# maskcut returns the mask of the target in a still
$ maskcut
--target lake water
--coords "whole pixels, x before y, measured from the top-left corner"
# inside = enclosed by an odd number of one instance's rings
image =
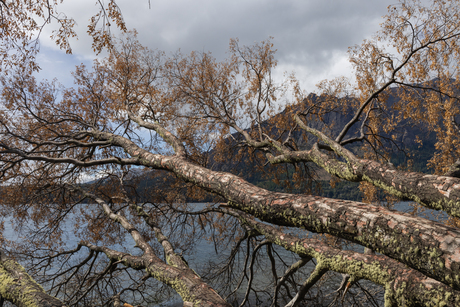
[[[218,263],[222,258],[222,254],[216,254],[213,242],[201,238],[197,243],[194,254],[187,255],[187,260],[190,266],[201,276],[204,268],[208,266],[212,263]],[[401,202],[394,205],[394,209],[403,212],[415,212],[420,216],[434,220],[444,220],[448,218],[447,214],[427,209],[421,209],[415,206],[410,202]],[[17,241],[22,239],[20,234],[12,229],[10,221],[5,220],[5,230],[4,234],[6,239]],[[70,223],[66,231],[66,242],[69,249],[75,247],[80,240],[74,236]],[[171,307],[182,306],[182,302],[179,296],[177,295],[170,298],[169,300],[157,305],[150,305],[155,307],[164,306]],[[288,262],[294,263],[297,257],[276,245],[276,252]],[[266,283],[270,274],[270,270],[259,270],[256,281],[260,283]],[[329,284],[323,285],[331,290],[337,289],[337,284],[341,281],[337,278],[331,280]],[[315,267],[311,262],[310,264],[304,267],[303,271],[306,277],[309,272]],[[134,246],[134,241],[127,235],[126,246]],[[203,208],[204,204],[193,204],[197,211]],[[282,275],[285,269],[280,267],[278,271],[278,276]],[[225,255],[230,253],[230,246],[227,250],[220,251]],[[242,289],[239,293],[240,298],[244,296],[244,292]],[[362,247],[357,248],[362,250]],[[266,252],[264,247],[263,252]]]

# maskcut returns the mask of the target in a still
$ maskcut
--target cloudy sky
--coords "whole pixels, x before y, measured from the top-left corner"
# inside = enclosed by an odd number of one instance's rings
[[[150,0],[150,9],[148,0],[117,0],[129,29],[136,28],[141,43],[151,48],[171,53],[180,49],[184,54],[194,50],[210,52],[219,59],[224,58],[230,38],[239,38],[241,45],[249,45],[272,36],[277,52],[276,57],[279,61],[276,75],[281,79],[284,72],[295,72],[305,92],[315,91],[315,84],[324,79],[328,79],[343,75],[349,76],[351,71],[347,56],[347,47],[362,43],[363,39],[369,38],[377,31],[389,5],[397,5],[397,0],[234,0]],[[60,9],[78,22],[79,41],[73,41],[73,55],[66,55],[55,46],[51,41],[46,39],[50,34],[50,26],[41,37],[41,54],[39,60],[43,69],[39,77],[51,79],[55,77],[67,85],[71,85],[70,71],[78,64],[83,63],[90,65],[95,56],[91,50],[91,41],[86,34],[86,26],[91,15],[97,11],[96,0],[66,0]]]

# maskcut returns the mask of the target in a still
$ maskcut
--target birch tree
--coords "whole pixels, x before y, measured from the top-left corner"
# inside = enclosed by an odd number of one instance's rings
[[[37,228],[18,250],[28,256],[29,266],[51,296],[70,306],[95,303],[120,305],[150,299],[156,281],[178,292],[186,306],[228,306],[238,287],[246,289],[240,304],[250,303],[250,296],[262,291],[253,285],[257,253],[266,246],[266,261],[273,277],[266,304],[296,306],[306,302],[307,294],[331,272],[339,272],[344,279],[331,302],[339,304],[362,279],[383,286],[385,306],[456,306],[460,304],[460,233],[458,229],[460,184],[459,173],[459,66],[460,6],[458,1],[433,1],[426,7],[417,1],[405,1],[390,7],[376,36],[348,50],[355,74],[354,83],[343,78],[319,82],[318,95],[304,95],[294,75],[277,85],[271,74],[277,63],[271,40],[242,47],[236,39],[230,41],[229,58],[219,62],[208,53],[166,55],[142,46],[131,32],[112,47],[108,58],[94,62],[92,69],[80,65],[74,72],[76,88],[67,88],[20,73],[2,75],[2,106],[0,116],[0,175],[3,181],[2,214],[19,222],[32,221]],[[238,280],[226,288],[212,285],[211,275],[202,276],[182,256],[200,236],[209,236],[218,246],[233,244],[229,257],[217,274]],[[410,157],[410,148],[399,135],[402,126],[416,127],[435,135],[435,151],[427,162],[433,173],[411,172],[410,163],[392,166],[392,155],[401,150]],[[311,186],[319,169],[336,179],[359,183],[364,195],[363,202],[319,197]],[[450,217],[445,221],[436,221],[390,209],[390,203],[376,204],[377,188],[389,198],[414,201],[420,206],[443,212]],[[300,193],[270,191],[245,180],[237,165],[245,163],[250,172],[262,172],[276,183],[283,182]],[[296,254],[297,260],[285,265],[286,272],[278,274],[274,245]],[[70,219],[79,243],[71,249],[65,245],[63,228]],[[241,272],[235,256],[246,243],[247,252]],[[212,198],[212,203],[200,209],[186,200]],[[137,248],[124,249],[128,233]],[[300,269],[308,263],[314,267],[307,274]],[[82,177],[96,180],[82,185]],[[35,298],[43,290],[26,293]],[[58,263],[63,265],[61,270],[51,270]],[[0,293],[7,300],[17,303],[5,293]],[[423,138],[414,138],[414,144],[419,144]],[[344,247],[353,243],[354,249]]]

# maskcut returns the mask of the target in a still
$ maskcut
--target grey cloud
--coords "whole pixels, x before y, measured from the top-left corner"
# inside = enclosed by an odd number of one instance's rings
[[[303,59],[311,62],[310,65],[319,65],[326,64],[332,52],[339,50],[345,52],[348,47],[359,43],[377,30],[382,15],[386,14],[386,7],[393,2],[364,0],[342,1],[330,0],[320,1],[316,0],[302,1],[252,1],[167,1],[169,2],[152,1],[152,9],[142,13],[152,18],[135,17],[127,18],[127,22],[138,29],[141,41],[153,47],[169,51],[174,51],[180,48],[185,52],[196,50],[211,51],[218,57],[222,57],[227,48],[229,39],[239,37],[241,44],[249,44],[273,36],[279,60],[284,61]],[[297,63],[302,66],[308,63]]]
[[[331,56],[339,52],[346,53],[348,47],[359,43],[365,38],[369,38],[378,28],[382,15],[386,14],[386,7],[396,2],[385,0],[245,0],[224,1],[212,0],[151,0],[151,9],[148,9],[148,0],[118,0],[128,27],[137,29],[141,43],[153,49],[158,49],[173,53],[180,48],[185,53],[195,50],[202,51],[210,51],[218,58],[224,58],[230,38],[239,38],[241,44],[247,45],[273,36],[278,59],[281,64],[301,67],[308,66],[310,71],[326,70],[333,65],[332,61],[337,57]],[[74,49],[78,55],[91,56],[90,41],[85,34],[89,11],[80,9],[84,5],[94,5],[94,0],[81,0],[79,1],[65,1],[71,16],[75,18],[80,25],[80,40],[75,42]],[[75,10],[71,9],[75,5]]]

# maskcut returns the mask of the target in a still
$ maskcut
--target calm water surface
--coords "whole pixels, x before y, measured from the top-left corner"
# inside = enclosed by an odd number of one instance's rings
[[[197,244],[195,253],[187,256],[187,260],[191,267],[199,274],[203,268],[207,266],[211,263],[218,263],[222,255],[217,255],[213,243],[201,238],[197,243]],[[415,211],[420,216],[433,220],[444,220],[448,217],[446,213],[425,209],[420,209],[414,206],[412,202],[400,202],[394,205],[394,209],[403,212],[410,213]],[[7,240],[21,241],[21,235],[12,228],[10,220],[5,220],[5,230],[4,235]],[[80,240],[73,235],[72,223],[68,223],[65,235],[67,247],[70,248],[74,248]],[[182,302],[179,296],[176,296],[165,302],[159,305],[152,305],[155,306],[167,306],[169,307],[182,306]],[[287,259],[292,259],[292,263],[296,261],[292,256],[292,254],[279,247],[276,246],[276,251]],[[131,237],[127,234],[125,247],[134,246],[134,242]],[[201,209],[206,205],[204,204],[193,204],[197,211]],[[315,266],[311,264],[306,266],[305,271],[311,271]],[[264,282],[264,273],[258,276],[260,282]],[[224,250],[223,253],[228,255],[232,246],[228,246],[228,250]],[[331,289],[336,286],[337,280],[334,280],[331,285]],[[284,268],[277,273],[282,275]],[[244,296],[243,292],[241,292],[241,296]],[[358,247],[358,249],[362,249],[362,247]],[[117,246],[112,247],[117,249]]]

